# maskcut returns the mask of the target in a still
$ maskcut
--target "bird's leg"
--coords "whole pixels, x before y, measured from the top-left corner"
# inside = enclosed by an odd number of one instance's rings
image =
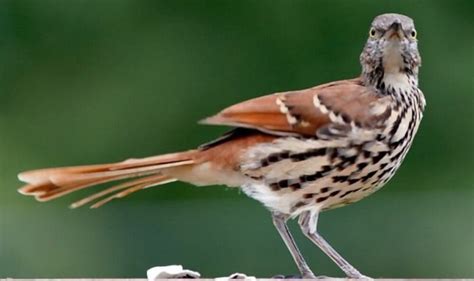
[[[308,211],[301,214],[299,219],[299,223],[303,233],[315,244],[328,256],[332,259],[345,274],[350,278],[358,279],[362,278],[367,279],[371,279],[363,275],[355,268],[350,264],[317,232],[317,225],[318,213]]]
[[[290,232],[286,223],[288,217],[284,215],[277,213],[272,213],[273,222],[277,230],[281,236],[283,240],[291,254],[303,278],[312,279],[316,277],[307,264],[304,258],[298,248]]]

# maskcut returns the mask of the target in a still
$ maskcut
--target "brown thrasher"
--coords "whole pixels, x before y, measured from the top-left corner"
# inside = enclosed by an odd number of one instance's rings
[[[407,153],[420,123],[426,100],[418,87],[418,71],[421,63],[413,20],[407,16],[396,14],[384,14],[375,18],[371,25],[368,39],[360,58],[362,73],[358,78],[334,82],[303,90],[278,93],[257,98],[234,105],[203,121],[205,124],[228,125],[236,128],[218,139],[193,150],[139,159],[131,159],[117,163],[44,169],[21,173],[18,178],[28,184],[19,190],[22,194],[35,196],[38,201],[47,201],[84,188],[108,182],[130,178],[138,178],[106,189],[72,204],[73,209],[98,199],[92,207],[98,207],[116,198],[121,198],[139,190],[179,180],[198,185],[224,185],[241,188],[247,195],[261,202],[271,211],[274,224],[292,255],[303,278],[315,278],[297,247],[286,225],[287,219],[297,217],[303,233],[336,263],[350,278],[361,278],[365,277],[338,254],[317,232],[317,219],[321,211],[343,206],[359,200],[373,193],[381,187],[392,177]]]

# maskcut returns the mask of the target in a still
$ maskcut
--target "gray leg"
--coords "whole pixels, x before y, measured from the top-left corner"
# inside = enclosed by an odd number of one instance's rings
[[[275,226],[278,231],[291,254],[296,263],[302,277],[303,278],[308,278],[312,279],[316,278],[304,259],[297,246],[287,226],[286,222],[288,217],[280,214],[272,213],[273,222]]]
[[[349,278],[360,279],[362,278],[367,279],[371,279],[363,275],[343,258],[342,256],[338,254],[334,248],[327,242],[325,240],[322,236],[317,233],[316,228],[317,223],[318,213],[304,212],[306,213],[301,214],[299,219],[299,223],[303,233],[315,244],[328,256],[330,257]]]

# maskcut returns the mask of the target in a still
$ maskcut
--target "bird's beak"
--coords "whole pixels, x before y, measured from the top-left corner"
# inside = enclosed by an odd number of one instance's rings
[[[388,29],[385,34],[385,37],[390,40],[395,39],[401,40],[404,36],[403,30],[400,22],[396,21],[397,22],[393,22]]]

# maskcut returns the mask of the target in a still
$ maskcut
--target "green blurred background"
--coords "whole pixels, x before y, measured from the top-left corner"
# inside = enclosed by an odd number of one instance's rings
[[[357,76],[360,70],[358,59],[373,17],[386,11],[408,14],[416,20],[423,62],[419,81],[428,102],[424,120],[412,149],[396,177],[380,192],[357,204],[325,213],[320,218],[320,230],[341,253],[365,274],[374,277],[474,277],[474,169],[473,90],[474,44],[473,1],[242,1],[194,1],[74,0],[10,1],[2,0],[0,7],[0,277],[144,277],[147,268],[158,265],[182,264],[207,276],[221,276],[238,271],[261,277],[297,273],[293,261],[272,225],[268,212],[256,202],[237,191],[220,187],[198,188],[179,183],[144,191],[96,210],[67,208],[68,204],[89,192],[74,194],[45,205],[18,194],[16,174],[23,170],[51,166],[107,162],[192,148],[221,134],[226,128],[199,126],[196,121],[238,101],[277,91],[304,88],[329,81]],[[343,276],[334,264],[299,233],[296,225],[292,223],[296,238],[316,274]]]

